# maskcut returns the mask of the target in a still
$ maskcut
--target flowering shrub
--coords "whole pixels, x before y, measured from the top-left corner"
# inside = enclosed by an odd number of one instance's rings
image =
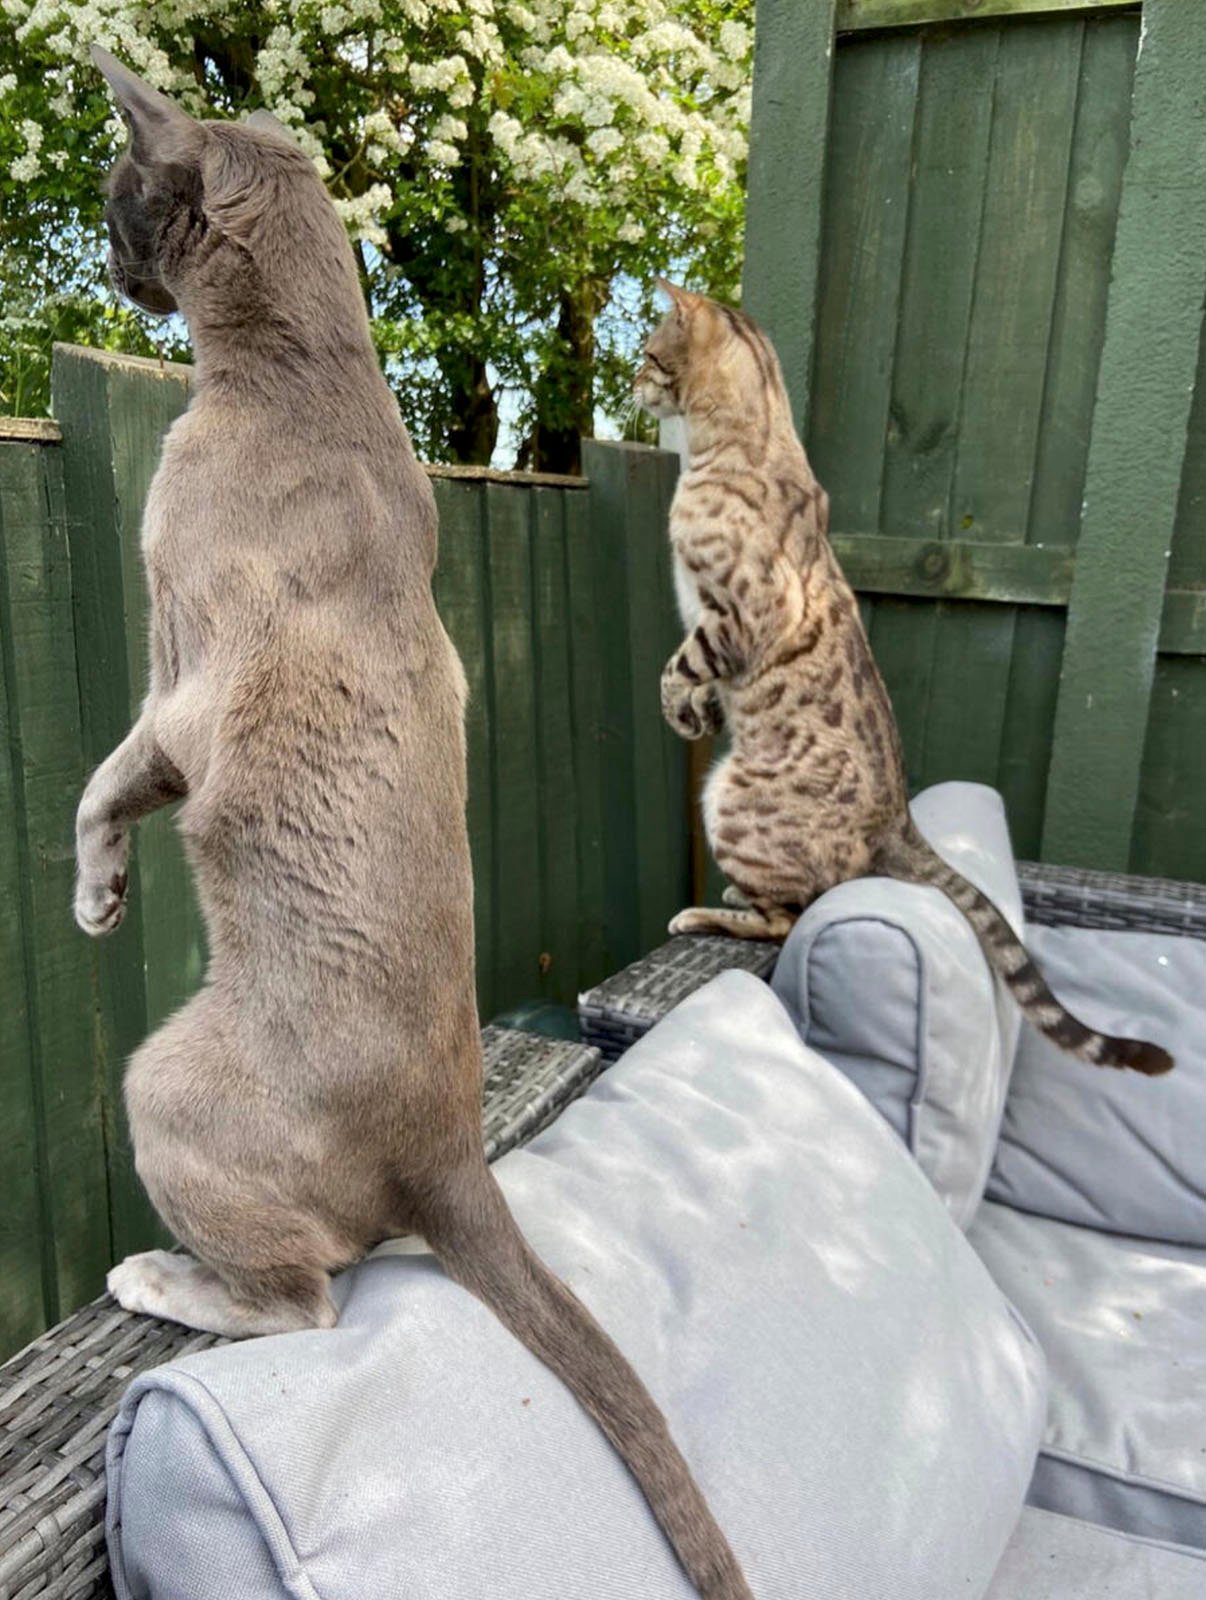
[[[0,382],[11,410],[15,349],[25,339],[22,372],[36,374],[29,334],[67,308],[98,342],[143,349],[149,336],[101,290],[100,175],[125,137],[86,49],[100,41],[197,115],[230,115],[264,104],[295,133],[321,173],[355,243],[383,358],[420,449],[436,458],[487,460],[495,444],[500,394],[508,394],[531,465],[572,467],[577,432],[590,432],[594,407],[620,404],[653,275],[673,267],[714,292],[733,293],[739,268],[741,182],[749,114],[753,0],[156,0],[0,0],[0,189],[5,217],[0,289],[10,287],[0,325]]]

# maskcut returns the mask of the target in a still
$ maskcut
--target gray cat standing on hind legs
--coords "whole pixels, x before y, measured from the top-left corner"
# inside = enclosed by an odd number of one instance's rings
[[[148,499],[141,540],[151,600],[151,686],[135,727],[89,781],[78,810],[76,919],[90,935],[112,933],[124,916],[130,827],[158,807],[182,799],[180,821],[206,920],[212,957],[202,990],[134,1054],[125,1089],[138,1171],[158,1212],[190,1254],[143,1253],[112,1269],[108,1286],[124,1307],[234,1337],[333,1325],[330,1275],[391,1235],[422,1234],[446,1270],[562,1379],[625,1460],[698,1593],[712,1600],[752,1600],[748,1585],[651,1396],[591,1314],[528,1248],[484,1159],[480,1121],[482,1062],[474,995],[473,892],[465,817],[464,674],[431,599],[437,533],[434,501],[374,355],[351,247],[313,167],[272,118],[257,112],[244,124],[195,121],[101,50],[93,51],[130,127],[131,143],[112,174],[107,212],[114,286],[141,308],[186,316],[196,356],[195,399],[169,433]]]
[[[898,729],[853,596],[828,541],[828,500],[797,437],[778,359],[767,337],[747,315],[660,280],[672,309],[650,337],[633,387],[636,401],[653,416],[686,418],[689,457],[671,505],[670,532],[685,639],[669,660],[661,680],[662,710],[671,727],[687,740],[728,727],[732,750],[711,772],[703,796],[705,829],[714,857],[733,887],[723,908],[688,908],[671,921],[671,933],[718,933],[747,938],[783,938],[809,902],[838,882],[873,873],[937,887],[964,913],[987,958],[1028,1018],[1056,1044],[1091,1063],[1159,1076],[1174,1065],[1166,1050],[1146,1041],[1104,1035],[1073,1017],[1057,999],[999,909],[932,849],[911,821]]]

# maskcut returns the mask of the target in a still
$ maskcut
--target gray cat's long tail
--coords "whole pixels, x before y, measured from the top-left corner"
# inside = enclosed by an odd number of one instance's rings
[[[672,1438],[662,1413],[625,1358],[583,1305],[536,1256],[523,1237],[485,1163],[461,1170],[446,1185],[425,1234],[447,1274],[485,1303],[509,1331],[559,1377],[601,1429],[631,1471],[689,1578],[704,1600],[754,1600],[735,1557]]]
[[[899,879],[935,886],[948,896],[968,920],[991,966],[1001,975],[1025,1016],[1047,1037],[1064,1050],[1098,1066],[1132,1070],[1156,1077],[1173,1069],[1172,1055],[1149,1041],[1104,1035],[1076,1019],[1054,995],[1027,951],[997,907],[971,883],[948,865],[910,823],[904,833],[882,846],[873,868]]]

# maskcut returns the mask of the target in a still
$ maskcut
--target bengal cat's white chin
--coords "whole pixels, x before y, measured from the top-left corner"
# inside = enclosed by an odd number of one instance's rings
[[[660,389],[650,385],[641,384],[634,388],[634,397],[639,407],[647,414],[657,419],[666,419],[680,415],[677,405],[668,390]]]

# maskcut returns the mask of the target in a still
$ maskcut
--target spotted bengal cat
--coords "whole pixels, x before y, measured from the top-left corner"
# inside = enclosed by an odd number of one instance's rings
[[[669,514],[679,602],[687,635],[661,675],[662,710],[671,727],[688,740],[728,726],[732,749],[711,772],[702,798],[706,833],[717,862],[733,885],[724,908],[688,908],[673,919],[670,932],[781,938],[812,899],[839,882],[873,873],[937,887],[965,914],[992,967],[1001,975],[1026,1016],[1055,1043],[1090,1062],[1157,1075],[1172,1068],[1171,1056],[1151,1042],[1103,1035],[1074,1018],[1058,1001],[998,908],[931,849],[910,819],[900,741],[890,701],[870,649],[854,597],[827,540],[828,502],[795,431],[777,357],[768,339],[747,315],[661,281],[673,307],[649,339],[633,391],[639,404],[655,417],[683,416],[687,424],[689,458]]]

